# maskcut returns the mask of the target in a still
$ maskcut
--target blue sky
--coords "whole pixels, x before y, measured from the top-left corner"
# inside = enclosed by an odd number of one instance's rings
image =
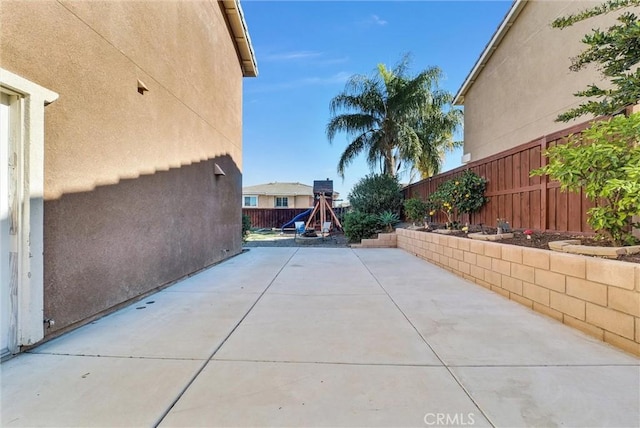
[[[358,159],[346,170],[344,180],[337,175],[336,167],[341,154],[348,143],[346,135],[338,135],[330,146],[325,131],[329,118],[329,101],[343,90],[347,78],[354,74],[373,74],[378,63],[393,67],[406,52],[412,55],[411,75],[431,66],[439,66],[446,75],[440,86],[455,94],[510,7],[512,0],[490,1],[335,1],[273,1],[243,0],[242,5],[258,64],[259,77],[244,79],[243,146],[243,186],[273,182],[300,182],[311,185],[313,180],[334,179],[334,188],[345,198],[355,183],[370,172],[364,158]],[[460,166],[461,150],[447,155],[444,170]]]

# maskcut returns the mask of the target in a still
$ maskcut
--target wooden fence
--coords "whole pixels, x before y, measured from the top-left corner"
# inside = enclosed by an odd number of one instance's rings
[[[593,206],[582,193],[560,192],[559,183],[549,181],[547,177],[530,177],[530,171],[546,164],[546,159],[542,154],[546,148],[554,144],[563,143],[568,135],[579,133],[590,124],[586,122],[486,158],[407,186],[404,190],[405,198],[419,197],[424,200],[443,182],[461,174],[464,170],[469,169],[488,180],[486,194],[489,200],[478,213],[462,216],[460,220],[472,224],[484,224],[490,227],[495,227],[498,218],[507,219],[513,228],[529,228],[537,230],[572,232],[593,232],[586,222],[586,211]],[[433,217],[434,222],[445,222],[446,218],[441,213]]]
[[[251,219],[251,228],[281,228],[286,223],[293,219],[295,216],[308,210],[308,208],[243,208],[242,211],[243,215],[248,215]]]
[[[251,219],[251,228],[281,228],[286,223],[293,219],[295,216],[308,210],[308,208],[243,208],[242,211],[243,215],[248,215]],[[342,207],[333,207],[334,213],[341,219],[346,209]],[[316,218],[318,218],[318,214],[316,214]]]

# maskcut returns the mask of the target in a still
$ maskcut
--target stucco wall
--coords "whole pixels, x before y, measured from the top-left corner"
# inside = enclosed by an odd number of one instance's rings
[[[616,13],[590,19],[563,30],[551,28],[550,24],[554,19],[602,3],[598,1],[529,0],[526,5],[464,97],[464,152],[471,154],[472,162],[589,119],[584,117],[568,124],[555,122],[556,115],[580,104],[580,100],[572,94],[593,83],[602,84],[601,76],[593,66],[575,73],[569,70],[570,58],[580,53],[585,47],[579,40],[593,28],[606,28],[615,21]]]
[[[313,207],[314,201],[313,202],[313,197],[309,196],[296,196],[295,199],[295,208],[308,208]]]
[[[2,1],[0,5],[0,66],[59,93],[59,100],[45,109],[45,317],[57,320],[50,334],[122,302],[241,251],[240,237],[242,140],[242,73],[236,51],[218,2],[201,1],[137,2]],[[215,178],[213,164],[218,163],[227,175]],[[149,92],[138,93],[138,79],[147,86]]]
[[[284,196],[288,198],[288,206],[284,208],[309,208],[313,206],[313,200],[311,196]],[[276,196],[264,195],[260,195],[258,198],[258,208],[275,208],[275,200]]]

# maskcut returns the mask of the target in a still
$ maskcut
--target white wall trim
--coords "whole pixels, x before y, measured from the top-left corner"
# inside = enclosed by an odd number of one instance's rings
[[[44,138],[44,107],[58,99],[58,94],[11,72],[0,68],[0,91],[19,94],[21,125],[18,149],[21,158],[19,162],[22,167],[19,173],[18,194],[20,207],[18,249],[18,276],[19,280],[17,314],[17,346],[32,345],[44,338],[43,318],[44,320],[43,238],[44,154],[45,149]]]

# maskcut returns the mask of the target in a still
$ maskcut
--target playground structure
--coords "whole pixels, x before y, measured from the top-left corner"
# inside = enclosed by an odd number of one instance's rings
[[[311,230],[319,230],[323,236],[330,233],[331,229],[335,229],[342,230],[342,226],[340,221],[332,208],[333,194],[333,180],[328,180],[314,181],[313,191],[315,200],[314,207],[298,215],[281,227],[283,231],[285,227],[296,224],[296,233],[301,233]],[[307,217],[309,217],[304,225],[304,230],[298,230],[298,226],[303,222],[299,221]]]
[[[333,195],[333,181],[328,179],[321,181],[314,181],[313,191],[314,195],[315,203],[313,210],[308,219],[305,226],[305,229],[320,229],[322,234],[329,233],[330,231],[331,225],[327,226],[327,223],[331,223],[330,218],[333,220],[333,227],[342,231],[342,226],[332,207]]]

